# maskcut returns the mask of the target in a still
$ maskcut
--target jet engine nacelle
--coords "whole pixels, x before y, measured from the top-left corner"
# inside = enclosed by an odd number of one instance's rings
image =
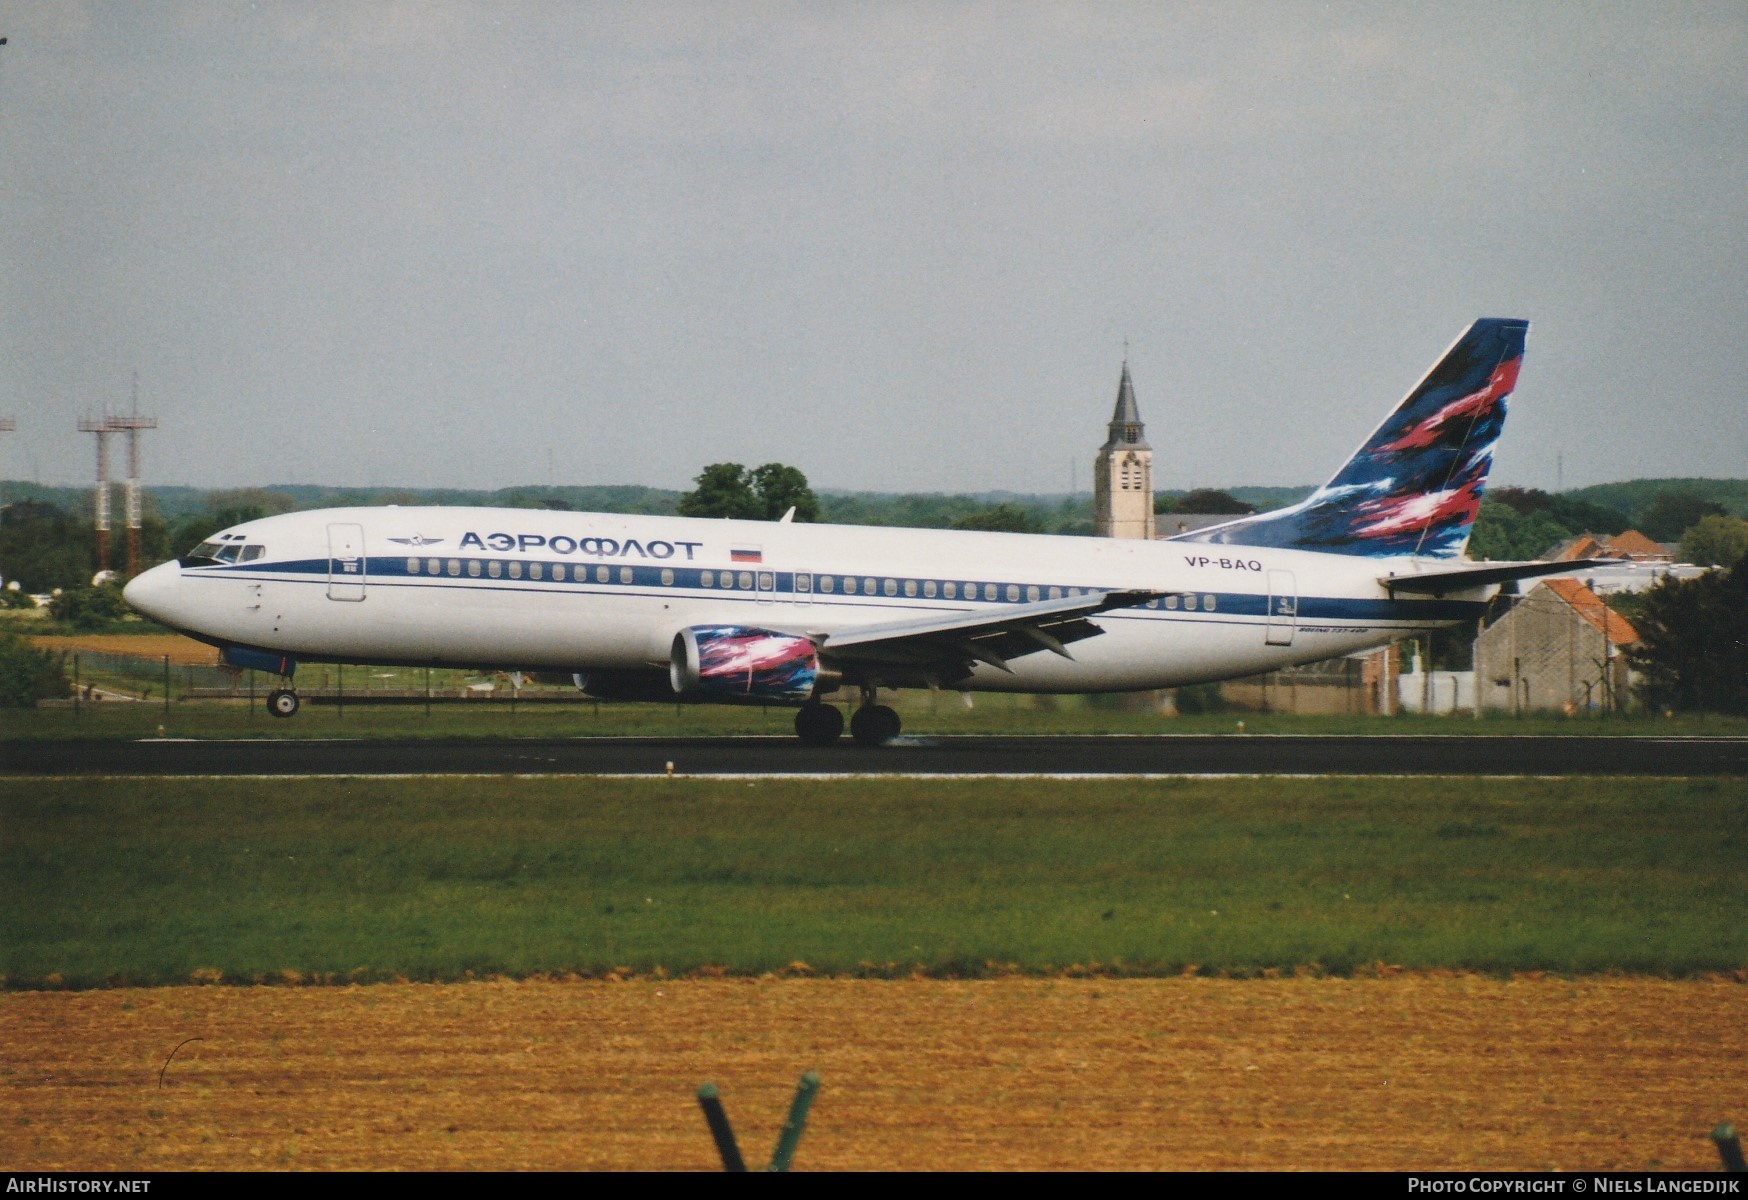
[[[737,626],[697,626],[683,629],[673,638],[670,663],[670,681],[675,694],[722,702],[745,701],[773,701],[799,704],[808,701],[821,674],[817,646],[808,638],[757,628]]]

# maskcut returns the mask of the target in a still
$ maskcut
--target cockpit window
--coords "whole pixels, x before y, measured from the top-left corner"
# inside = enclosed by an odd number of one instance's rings
[[[201,543],[181,558],[185,566],[200,563],[245,563],[264,557],[265,546],[257,544],[244,545],[241,541],[231,542],[214,540]]]

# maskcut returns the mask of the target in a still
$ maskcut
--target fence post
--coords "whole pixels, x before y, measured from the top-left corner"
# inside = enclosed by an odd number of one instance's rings
[[[803,1132],[809,1111],[819,1086],[819,1078],[816,1072],[807,1071],[801,1077],[787,1118],[779,1136],[769,1168],[770,1172],[787,1172]]]
[[[74,695],[75,711],[78,715],[82,710],[81,656],[76,651],[73,656],[74,672]]]
[[[720,1100],[718,1090],[714,1084],[706,1083],[699,1088],[697,1095],[726,1172],[744,1173],[747,1169]]]
[[[1713,1131],[1711,1136],[1718,1148],[1725,1170],[1732,1173],[1741,1173],[1748,1172],[1748,1164],[1745,1159],[1733,1125],[1725,1123],[1717,1126]]]
[[[425,678],[424,703],[424,712],[426,717],[429,718],[431,711],[431,668],[427,665],[424,671]]]
[[[171,684],[170,657],[167,653],[163,658],[164,677],[163,682],[164,691],[163,702],[163,710],[167,714],[170,708],[170,690]]]
[[[343,718],[344,714],[344,664],[337,664],[337,682],[336,693],[338,717]]]

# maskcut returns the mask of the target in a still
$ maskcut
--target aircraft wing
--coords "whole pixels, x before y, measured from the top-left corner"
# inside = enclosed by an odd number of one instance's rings
[[[1507,581],[1553,575],[1574,574],[1593,567],[1610,565],[1611,560],[1583,559],[1560,561],[1458,563],[1448,567],[1440,566],[1410,574],[1381,577],[1379,581],[1392,591],[1442,596],[1448,593]]]
[[[1011,673],[1007,660],[1046,649],[1072,660],[1066,645],[1104,632],[1087,618],[1110,609],[1136,606],[1173,593],[1148,590],[1097,591],[1030,603],[989,606],[933,617],[847,628],[817,638],[820,652],[837,660],[926,667],[950,665],[964,671],[974,659]]]

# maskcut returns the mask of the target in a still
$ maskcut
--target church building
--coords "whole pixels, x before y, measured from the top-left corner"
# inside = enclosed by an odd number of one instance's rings
[[[1107,440],[1097,454],[1094,477],[1095,503],[1095,534],[1103,537],[1153,540],[1155,533],[1152,451],[1145,438],[1126,359]]]

